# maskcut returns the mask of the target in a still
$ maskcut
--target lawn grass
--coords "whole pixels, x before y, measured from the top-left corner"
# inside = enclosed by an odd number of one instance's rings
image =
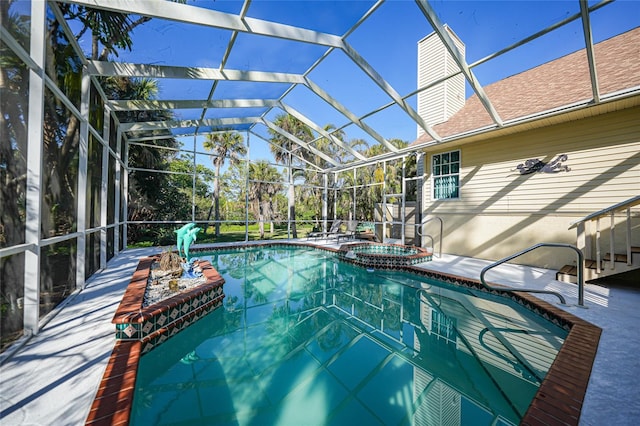
[[[220,234],[217,239],[214,235],[215,230],[213,226],[209,226],[205,231],[198,234],[196,244],[211,243],[238,242],[245,241],[245,225],[222,224],[220,228]],[[253,224],[248,226],[248,241],[265,240],[277,240],[286,239],[290,237],[293,238],[293,235],[288,235],[286,225],[279,226],[275,226],[273,233],[269,232],[270,227],[266,224],[264,237],[260,238],[259,228],[257,224]],[[313,229],[312,224],[297,224],[297,234],[298,238],[305,238]],[[128,245],[129,248],[151,247],[166,244],[158,244],[151,241],[141,241]]]

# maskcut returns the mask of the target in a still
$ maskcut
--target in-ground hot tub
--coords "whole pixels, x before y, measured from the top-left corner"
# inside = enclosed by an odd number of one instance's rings
[[[356,243],[350,244],[342,245],[338,252],[340,258],[344,260],[371,268],[384,269],[391,269],[418,264],[432,259],[432,252],[420,247],[400,245],[396,244],[372,243]]]

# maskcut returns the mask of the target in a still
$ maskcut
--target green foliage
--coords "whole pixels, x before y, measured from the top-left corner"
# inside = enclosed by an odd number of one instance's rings
[[[219,235],[221,225],[217,222],[221,219],[220,212],[221,192],[220,171],[227,158],[232,166],[239,164],[242,157],[246,156],[247,150],[242,135],[236,132],[228,132],[208,134],[203,146],[214,153],[212,159],[215,169],[213,180],[213,198],[211,206],[207,215],[207,220],[211,219],[212,209],[215,214],[215,234]]]

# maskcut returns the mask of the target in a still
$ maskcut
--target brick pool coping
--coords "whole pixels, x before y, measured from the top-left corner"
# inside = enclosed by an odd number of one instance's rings
[[[206,280],[203,284],[146,307],[142,306],[152,264],[160,259],[158,255],[146,257],[140,260],[113,318],[112,322],[116,325],[115,335],[116,342],[86,421],[86,425],[124,425],[129,423],[130,412],[133,399],[138,364],[140,357],[212,311],[220,307],[225,296],[222,291],[224,280],[209,262],[201,261],[197,264],[201,269]]]
[[[414,266],[399,266],[390,268],[407,271],[455,285],[464,286],[507,297],[539,314],[543,317],[567,330],[568,334],[548,372],[521,421],[520,425],[578,425],[582,407],[602,330],[598,327],[551,304],[524,292],[503,292],[498,289],[488,290],[477,281],[451,274],[431,272]],[[121,340],[116,343],[86,423],[90,425],[128,425],[133,398],[138,362],[142,352],[142,342]],[[284,246],[310,247],[338,253],[339,249],[307,243],[283,242],[267,242],[265,243],[247,243],[239,245],[198,248],[191,251],[205,253],[255,247]],[[139,265],[131,280],[138,282],[149,275],[150,260],[145,270]],[[208,270],[221,279],[217,271],[212,267]],[[127,304],[134,305],[135,301],[132,297],[127,299]],[[507,287],[494,283],[488,283],[494,287]],[[144,291],[139,297],[141,302]]]

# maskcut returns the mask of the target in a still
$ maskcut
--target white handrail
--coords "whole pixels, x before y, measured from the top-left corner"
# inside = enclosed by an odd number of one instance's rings
[[[570,223],[569,230],[577,226],[581,223],[601,217],[606,215],[612,212],[640,204],[640,195],[638,195],[629,199],[616,204],[586,216],[579,220]]]
[[[563,305],[567,303],[564,298],[560,293],[550,290],[533,289],[523,288],[493,287],[487,284],[484,278],[487,271],[504,263],[515,258],[541,247],[551,247],[568,248],[576,252],[577,256],[577,270],[578,292],[578,306],[584,306],[584,279],[583,275],[584,265],[584,258],[582,252],[573,245],[561,243],[539,243],[510,256],[497,261],[483,268],[480,274],[480,280],[483,286],[488,289],[507,292],[520,292],[541,293],[552,294],[558,297]]]

